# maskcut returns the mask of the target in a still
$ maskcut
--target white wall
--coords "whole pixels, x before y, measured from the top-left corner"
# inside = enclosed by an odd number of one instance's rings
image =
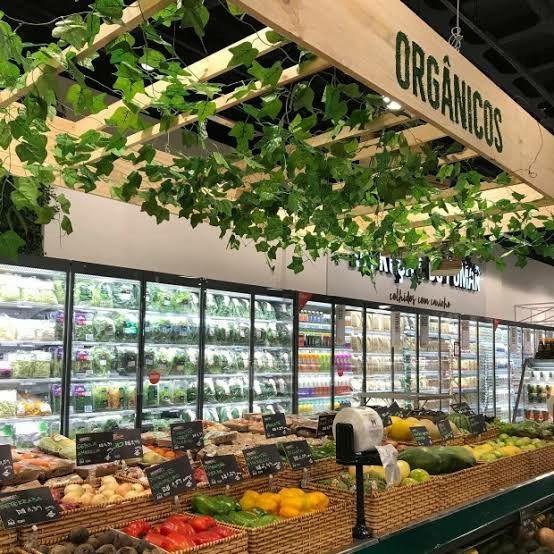
[[[205,224],[193,230],[187,221],[172,217],[170,221],[157,226],[154,219],[140,211],[138,207],[78,192],[63,190],[72,203],[71,214],[75,229],[73,235],[61,237],[57,224],[47,226],[45,232],[45,251],[48,256],[170,273],[181,275],[226,280],[277,288],[290,289],[391,303],[390,295],[398,286],[404,291],[410,291],[409,279],[397,285],[391,275],[379,274],[374,284],[342,263],[338,266],[323,259],[307,265],[305,271],[296,275],[285,268],[291,257],[286,254],[280,255],[274,273],[269,269],[263,254],[256,252],[253,246],[246,245],[238,251],[226,249],[226,239],[220,239],[218,230]],[[481,293],[470,292],[439,284],[425,283],[412,292],[417,297],[447,298],[451,305],[447,311],[514,320],[514,305],[526,303],[554,302],[554,268],[531,260],[525,269],[510,267],[502,274],[493,266],[482,268]]]

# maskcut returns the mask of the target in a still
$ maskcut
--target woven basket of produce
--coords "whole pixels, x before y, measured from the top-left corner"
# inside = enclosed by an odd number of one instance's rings
[[[257,479],[250,482],[250,487],[245,493],[233,488],[228,496],[224,496],[200,494],[192,499],[191,508],[195,513],[211,514],[217,519],[237,529],[245,531],[248,536],[248,554],[296,554],[299,550],[306,554],[316,554],[351,543],[351,521],[352,513],[344,498],[330,498],[321,491],[309,486],[305,489],[273,487],[275,492],[270,492],[267,479]]]
[[[86,547],[86,553],[93,554],[131,549],[134,552],[141,552],[146,548],[154,553],[164,554],[170,552],[177,554],[247,554],[248,540],[245,532],[212,522],[210,527],[200,518],[180,513],[171,515],[161,520],[151,517],[133,521],[122,529],[103,528],[93,532],[85,527],[77,527],[58,539],[50,539],[39,544],[25,545],[19,549],[16,554],[43,554],[46,549],[55,554],[76,553],[81,546]],[[192,522],[200,524],[198,529],[192,526]]]
[[[316,460],[313,465],[305,470],[300,469],[294,470],[287,464],[283,470],[278,475],[280,481],[287,484],[289,486],[299,486],[303,480],[310,482],[320,479],[338,474],[342,470],[342,466],[337,464],[335,458],[325,458],[327,459]]]
[[[536,477],[554,470],[554,443],[525,453],[529,472],[529,478]]]
[[[468,503],[492,493],[490,469],[495,463],[480,463],[470,468],[455,472],[450,474],[438,476],[440,491],[440,495],[442,499],[442,509],[445,510]]]
[[[523,482],[530,478],[530,466],[526,452],[503,458],[490,463],[490,471],[491,487],[493,491],[510,487]]]
[[[0,554],[12,554],[17,543],[17,532],[14,530],[2,530],[0,533]]]
[[[464,444],[474,444],[496,439],[499,435],[499,430],[495,427],[491,427],[484,432],[476,435],[473,434],[464,436]]]

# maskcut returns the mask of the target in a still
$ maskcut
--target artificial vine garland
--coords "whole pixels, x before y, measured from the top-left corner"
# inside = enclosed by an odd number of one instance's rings
[[[77,49],[93,43],[102,22],[116,22],[123,16],[124,0],[95,0],[89,13],[74,14],[56,22],[52,34],[54,41],[46,46],[25,45],[6,17],[0,17],[0,89],[18,88],[33,68],[61,65],[74,82],[63,99],[56,96],[52,74],[47,71],[18,105],[0,109],[0,148],[4,149],[0,166],[15,155],[25,165],[26,177],[3,176],[14,208],[41,225],[58,219],[64,232],[71,233],[70,202],[54,185],[61,180],[67,187],[91,192],[112,173],[117,159],[129,160],[135,168],[111,193],[121,201],[139,203],[142,210],[161,223],[173,214],[188,219],[193,227],[205,222],[218,227],[232,249],[251,242],[272,264],[281,248],[294,250],[289,269],[301,272],[306,261],[330,253],[335,261],[355,254],[360,272],[373,277],[381,253],[387,253],[414,271],[414,284],[423,277],[418,270],[420,257],[429,257],[435,266],[446,254],[504,265],[507,255],[514,255],[523,266],[531,249],[546,257],[554,257],[554,245],[548,243],[540,229],[554,230],[554,217],[538,213],[537,206],[515,191],[510,199],[492,201],[481,192],[483,176],[456,163],[444,163],[439,152],[425,145],[413,150],[398,128],[381,131],[378,147],[366,165],[356,162],[366,147],[359,137],[336,141],[323,148],[312,145],[310,139],[321,133],[363,128],[386,112],[384,100],[353,83],[339,83],[331,72],[321,99],[309,79],[299,81],[290,88],[277,86],[289,63],[302,67],[313,62],[313,55],[299,48],[296,59],[264,65],[252,43],[244,42],[231,49],[230,67],[242,66],[252,79],[231,85],[197,80],[180,59],[174,46],[161,35],[160,28],[190,27],[202,38],[210,15],[202,0],[183,0],[162,10],[132,33],[122,34],[105,48],[116,77],[112,93],[125,101],[106,121],[111,133],[89,130],[78,136],[57,134],[53,160],[48,158],[48,134],[58,105],[69,105],[77,116],[100,114],[106,106],[106,97],[90,86],[96,55],[81,60],[63,50],[69,45]],[[163,80],[169,84],[151,107],[159,117],[161,130],[170,129],[176,116],[188,112],[197,122],[182,131],[185,146],[206,146],[206,121],[217,112],[216,99],[227,93],[239,100],[260,87],[265,91],[256,102],[241,104],[246,116],[228,132],[237,145],[233,153],[207,152],[202,156],[174,155],[172,164],[160,163],[151,143],[132,150],[126,149],[129,135],[147,127],[136,101],[149,84]],[[22,229],[9,224],[0,231],[0,256],[15,256],[28,240]],[[284,38],[271,31],[261,39],[280,48]],[[510,239],[509,251],[498,251],[497,242]],[[500,184],[510,183],[505,173],[496,178]],[[449,186],[449,196],[443,195],[437,185]],[[8,209],[1,195],[0,215]],[[364,208],[365,215],[353,214],[353,208]],[[228,6],[234,15],[241,16],[233,6]]]

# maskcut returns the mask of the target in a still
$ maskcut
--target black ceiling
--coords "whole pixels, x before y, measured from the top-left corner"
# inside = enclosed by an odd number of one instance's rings
[[[546,127],[554,133],[554,0],[460,0],[462,34],[464,38],[460,52]],[[455,24],[456,0],[402,0],[417,14],[446,39],[451,35],[450,30]]]

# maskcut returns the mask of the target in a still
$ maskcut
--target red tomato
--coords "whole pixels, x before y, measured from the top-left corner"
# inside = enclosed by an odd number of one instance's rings
[[[222,538],[226,538],[232,536],[236,534],[234,530],[230,528],[219,525],[217,525],[210,530],[216,533]]]
[[[210,529],[216,525],[215,519],[209,516],[199,516],[190,520],[190,524],[196,532],[206,531]]]
[[[196,545],[200,545],[216,541],[222,539],[217,533],[212,530],[207,531],[203,531],[198,533],[192,537],[192,539]]]
[[[159,533],[153,530],[151,530],[145,535],[144,539],[151,544],[155,546],[158,546],[164,548],[163,544],[164,546],[165,537]]]

